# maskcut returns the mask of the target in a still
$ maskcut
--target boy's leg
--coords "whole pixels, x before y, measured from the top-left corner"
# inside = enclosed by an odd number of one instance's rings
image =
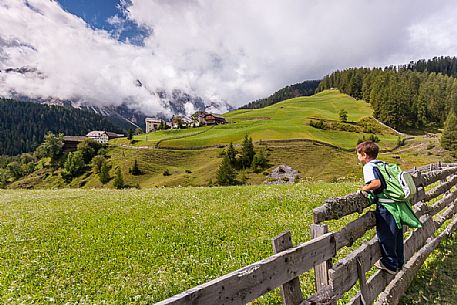
[[[381,261],[386,267],[393,271],[397,271],[401,263],[399,255],[400,254],[402,258],[403,247],[399,247],[400,240],[399,235],[399,230],[393,217],[387,210],[387,209],[378,203],[376,211],[376,227],[377,235],[380,245],[381,252],[382,256]],[[401,242],[403,246],[403,238],[401,238]],[[400,250],[401,253],[397,253],[397,249]]]
[[[402,268],[404,264],[404,242],[403,227],[400,229],[397,228],[397,232],[396,245],[397,249],[396,249],[398,261],[398,270],[402,269]]]

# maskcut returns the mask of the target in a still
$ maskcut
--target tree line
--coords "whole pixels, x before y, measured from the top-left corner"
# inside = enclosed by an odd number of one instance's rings
[[[17,155],[21,153],[33,151],[43,140],[46,133],[50,131],[54,133],[63,133],[66,135],[84,135],[93,130],[105,130],[122,133],[122,130],[115,126],[106,118],[88,110],[41,104],[29,102],[20,102],[13,100],[0,98],[0,155]]]
[[[317,90],[318,92],[326,89],[335,88],[357,99],[362,99],[372,104],[375,117],[391,127],[401,130],[406,130],[414,128],[442,127],[450,111],[455,112],[457,108],[457,79],[449,76],[433,72],[433,73],[416,72],[403,66],[397,67],[392,67],[383,68],[353,68],[335,72],[324,77]]]
[[[267,98],[260,99],[255,101],[253,101],[244,106],[240,107],[240,109],[257,109],[266,107],[285,100],[301,96],[308,96],[313,95],[321,80],[308,80],[303,82],[287,86],[279,90]]]

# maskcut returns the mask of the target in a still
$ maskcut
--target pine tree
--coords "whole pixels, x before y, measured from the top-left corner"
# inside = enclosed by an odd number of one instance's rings
[[[128,130],[128,134],[127,139],[131,141],[133,138],[133,131],[130,127]]]
[[[106,184],[110,179],[109,174],[109,168],[107,163],[106,160],[103,160],[101,164],[99,175],[99,179],[102,184]]]
[[[443,132],[441,139],[441,145],[446,149],[454,151],[457,151],[457,117],[454,111],[451,111],[448,116],[444,125],[444,129]]]
[[[236,156],[238,152],[237,152],[232,143],[231,141],[227,149],[226,153],[229,159],[230,163],[232,167],[236,167],[237,163]]]
[[[132,167],[132,168],[129,169],[129,173],[132,173],[130,174],[137,176],[135,175],[139,175],[141,174],[141,170],[139,168],[138,163],[136,158]]]
[[[234,185],[236,181],[235,179],[236,175],[235,171],[234,170],[230,164],[230,162],[229,158],[227,154],[224,154],[224,158],[217,171],[216,177],[217,181],[218,184],[223,186]]]
[[[253,139],[246,134],[243,141],[241,151],[242,156],[241,157],[241,163],[244,168],[247,168],[251,166],[253,159],[255,154],[254,147],[252,140]]]
[[[339,112],[340,121],[343,122],[347,122],[348,118],[347,111],[345,109],[341,109]]]
[[[116,172],[116,174],[113,185],[116,189],[121,189],[125,187],[123,176],[121,171],[120,167],[117,167]]]

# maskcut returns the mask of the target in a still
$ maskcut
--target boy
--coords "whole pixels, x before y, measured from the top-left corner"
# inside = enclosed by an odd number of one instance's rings
[[[402,227],[398,228],[396,221],[392,215],[382,203],[377,202],[376,215],[376,229],[377,235],[380,245],[382,257],[375,265],[377,268],[382,269],[391,274],[395,274],[403,267],[404,261],[403,231]],[[362,191],[373,192],[374,195],[381,194],[386,185],[384,179],[375,164],[380,161],[376,160],[379,150],[379,146],[375,143],[370,141],[361,143],[357,147],[357,155],[358,159],[363,165],[363,172],[365,185],[362,187]]]

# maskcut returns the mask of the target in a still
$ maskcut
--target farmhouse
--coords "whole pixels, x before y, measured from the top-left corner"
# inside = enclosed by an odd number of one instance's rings
[[[86,139],[86,137],[84,136],[64,136],[63,143],[63,152],[65,153],[77,150],[77,145]]]
[[[92,139],[99,143],[104,144],[108,143],[108,140],[116,138],[122,137],[125,135],[106,131],[91,131],[85,136]]]
[[[162,124],[164,124],[164,122],[162,119],[152,118],[147,118],[145,119],[146,129],[146,133],[152,132],[153,131],[157,131]]]
[[[206,112],[196,112],[193,117],[196,117],[199,126],[208,125],[212,125],[225,124],[227,123],[225,119],[225,118],[220,115]]]

